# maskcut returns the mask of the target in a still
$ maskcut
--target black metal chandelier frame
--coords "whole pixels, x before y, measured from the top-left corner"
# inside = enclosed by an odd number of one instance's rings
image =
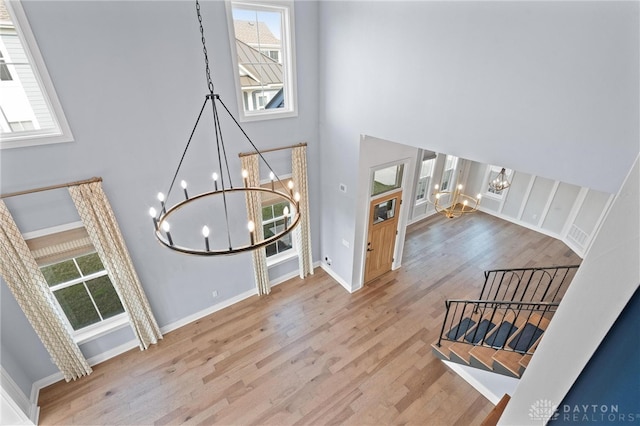
[[[294,193],[292,180],[286,186],[277,175],[259,150],[221,99],[219,94],[214,93],[214,86],[212,81],[200,9],[200,2],[196,0],[196,8],[204,54],[207,85],[209,92],[206,96],[181,157],[166,195],[159,193],[158,198],[161,206],[159,213],[152,207],[149,212],[153,220],[155,238],[164,246],[172,250],[187,254],[207,256],[228,255],[259,249],[275,242],[291,232],[300,222],[299,193]],[[211,101],[217,157],[217,165],[221,182],[220,187],[214,177],[214,190],[201,193],[190,197],[185,182],[183,181],[184,199],[169,207],[166,204],[177,180],[182,165],[204,111],[209,102]],[[284,229],[268,238],[255,239],[255,226],[263,226],[249,221],[248,228],[250,239],[250,244],[233,244],[229,223],[229,209],[226,196],[232,193],[259,194],[267,193],[280,199],[288,201],[291,208],[290,217],[285,212]],[[208,227],[203,227],[204,249],[181,246],[174,243],[169,224],[169,218],[179,210],[190,204],[218,196],[222,197],[224,209],[224,219],[228,246],[224,248],[210,248],[208,239],[209,231]],[[255,152],[270,171],[271,188],[249,186],[243,170],[244,186],[234,187],[231,176],[216,102],[221,105],[249,143]]]

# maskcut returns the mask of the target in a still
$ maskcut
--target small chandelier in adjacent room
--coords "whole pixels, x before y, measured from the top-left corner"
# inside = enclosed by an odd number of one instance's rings
[[[258,249],[274,242],[291,232],[297,225],[300,219],[299,206],[300,194],[294,190],[295,186],[293,181],[282,182],[218,95],[214,93],[214,87],[211,77],[199,2],[196,0],[196,8],[203,49],[208,91],[166,194],[157,193],[158,209],[151,207],[148,212],[152,216],[155,236],[163,246],[182,253],[205,256],[228,255]],[[249,172],[242,169],[242,184],[238,186],[233,184],[219,117],[226,112],[248,142],[261,161],[263,168],[269,171],[270,185],[256,186],[256,175],[249,181]],[[181,174],[181,167],[200,121],[209,103],[212,111],[213,128],[210,137],[215,140],[213,164],[205,182],[190,186],[184,179],[180,180],[181,191],[176,194],[172,193],[177,179]],[[266,193],[268,197],[288,202],[289,207],[283,208],[284,221],[278,232],[267,238],[258,238],[256,228],[263,225],[252,221],[243,222],[244,218],[249,217],[248,210],[253,202],[253,209],[260,209],[261,195]],[[190,193],[192,187],[198,189],[197,193]]]
[[[462,193],[463,185],[457,185],[454,191],[439,191],[439,185],[436,184],[433,196],[436,200],[431,202],[434,205],[436,212],[440,213],[449,218],[456,218],[462,216],[463,214],[470,213],[477,211],[481,198],[481,194],[478,194],[475,198],[471,196]],[[440,204],[444,201],[445,204]]]
[[[500,172],[496,173],[492,170],[489,175],[489,190],[490,192],[499,194],[503,190],[508,188],[511,184],[508,179],[507,174],[505,168],[501,168]]]

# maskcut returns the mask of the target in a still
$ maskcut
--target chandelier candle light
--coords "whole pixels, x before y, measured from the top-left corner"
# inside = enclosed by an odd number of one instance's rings
[[[442,214],[448,218],[456,218],[462,216],[463,214],[476,212],[481,199],[481,194],[478,194],[475,198],[462,193],[463,185],[459,184],[453,192],[449,191],[439,191],[439,185],[435,184],[434,200],[436,201],[432,202],[437,212]],[[442,198],[448,195],[452,198],[449,199],[449,205],[446,207],[440,204],[441,198]]]
[[[153,206],[148,211],[152,218],[155,237],[165,247],[186,254],[209,256],[234,254],[258,249],[274,242],[291,232],[298,224],[300,219],[299,208],[300,194],[294,190],[295,184],[290,179],[286,184],[280,180],[269,164],[217,94],[215,94],[210,72],[199,1],[196,0],[196,9],[203,49],[208,90],[201,108],[166,195],[161,192],[156,195],[160,205],[159,213]],[[181,171],[181,167],[207,104],[211,105],[213,120],[213,132],[217,157],[212,168],[213,189],[190,196],[186,180],[179,181],[185,198],[171,205],[169,201],[173,187]],[[222,106],[269,172],[270,188],[251,186],[248,170],[242,170],[241,175],[243,186],[234,186],[232,181],[218,113],[218,104]],[[268,238],[259,238],[254,221],[249,219],[246,227],[243,231],[234,227],[238,217],[245,216],[252,217],[246,209],[243,213],[234,212],[231,208],[237,208],[238,202],[234,203],[229,199],[243,194],[248,206],[250,200],[257,200],[257,210],[261,209],[260,201],[262,194],[288,201],[289,207],[284,208],[284,228]],[[201,234],[204,239],[204,249],[201,241],[197,244],[192,244],[193,235],[180,235],[179,231],[190,228],[198,217],[216,225],[212,229],[202,222]],[[195,218],[188,217],[176,222],[179,226],[171,227],[172,217],[183,208],[194,213]],[[212,245],[216,232],[224,247]],[[218,201],[219,208],[215,209],[209,204]],[[169,232],[174,229],[174,236]],[[197,234],[197,229],[192,234]]]

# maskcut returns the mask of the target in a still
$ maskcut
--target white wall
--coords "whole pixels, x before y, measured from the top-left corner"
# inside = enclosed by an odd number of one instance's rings
[[[617,195],[591,247],[581,265],[540,344],[499,422],[503,425],[521,425],[530,422],[529,409],[536,401],[547,400],[558,406],[626,304],[640,284],[640,165],[637,157],[634,165],[620,191]],[[590,404],[595,401],[583,401]]]
[[[470,171],[466,186],[470,194],[483,193],[480,210],[509,221],[559,239],[566,243],[580,258],[584,256],[596,233],[597,229],[610,205],[614,195],[595,190],[517,171],[513,171],[512,185],[504,191],[502,199],[494,198],[484,193],[488,183],[487,169],[488,165],[471,161]]]
[[[359,159],[359,135],[364,134],[491,164],[507,164],[514,169],[550,179],[615,194],[638,151],[638,73],[638,4],[634,2],[347,2],[320,3],[320,69],[321,105],[320,118],[321,160],[323,167],[321,206],[322,253],[340,253],[345,265],[335,265],[335,271],[348,282],[353,273],[351,258],[361,254],[341,247],[340,241],[360,232],[353,218],[359,214],[355,196],[338,192],[339,182],[353,188],[359,181],[354,165]]]
[[[398,226],[398,236],[396,240],[396,249],[392,268],[400,267],[406,226],[411,206],[411,200],[414,188],[412,179],[415,173],[417,149],[413,147],[379,139],[369,136],[363,136],[360,146],[358,193],[356,223],[356,232],[353,245],[354,254],[352,285],[352,290],[358,290],[363,285],[367,236],[371,188],[372,170],[386,164],[399,163],[404,163],[402,204],[400,208]]]
[[[158,191],[167,189],[207,91],[200,35],[193,2],[180,1],[148,2],[144,1],[108,2],[26,1],[24,8],[76,140],[72,143],[3,150],[0,154],[0,189],[2,193],[101,176],[143,286],[160,326],[174,323],[255,288],[250,254],[208,259],[185,256],[162,248],[153,238],[151,221],[147,213]],[[248,123],[242,126],[261,149],[308,142],[311,225],[314,256],[319,257],[319,215],[314,213],[319,203],[317,45],[317,2],[295,2],[299,116],[295,118]],[[58,371],[2,281],[1,314],[3,355],[9,353],[18,365],[2,365],[27,395],[29,385]],[[233,76],[238,71],[232,65],[224,2],[204,1],[201,6],[213,78],[217,91],[231,110],[236,111]],[[66,189],[6,199],[7,205],[23,233],[79,220]],[[200,138],[196,139],[184,166],[192,176],[192,182],[201,177],[207,182],[213,166],[211,146]],[[81,346],[86,357],[97,357],[132,340],[130,329],[123,329]],[[237,132],[224,133],[232,174],[240,175],[237,153],[251,150]],[[298,269],[295,261],[278,267],[279,274],[287,274]],[[218,299],[211,297],[214,289],[218,291]]]

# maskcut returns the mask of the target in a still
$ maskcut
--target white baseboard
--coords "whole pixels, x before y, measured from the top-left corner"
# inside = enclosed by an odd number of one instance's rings
[[[543,228],[503,214],[490,209],[483,208],[482,206],[478,206],[478,210],[490,215],[506,221],[512,223],[545,235],[561,241],[564,243],[581,258],[584,258],[585,252],[584,248],[578,247],[569,240],[561,235]]]
[[[254,288],[219,303],[161,327],[160,329],[163,334],[170,332],[241,301],[252,296],[257,294],[257,289]],[[133,339],[123,344],[90,358],[87,360],[90,366],[94,366],[139,346],[138,340]],[[34,407],[39,414],[39,408],[37,404],[40,389],[61,381],[65,378],[61,372],[58,372],[34,382],[31,392],[29,404]],[[271,280],[271,286],[275,286],[299,275],[297,270]],[[314,268],[321,265],[321,261],[314,262]],[[33,422],[37,425],[37,420]]]
[[[463,379],[466,381],[488,399],[492,404],[496,405],[505,394],[513,395],[519,383],[518,379],[499,374],[486,371],[472,367],[466,366],[453,362],[442,360],[446,365]]]
[[[289,273],[273,279],[270,282],[271,287],[277,286],[278,285],[289,280],[300,276],[298,269],[295,270]],[[313,268],[314,269],[321,265],[321,261],[317,261],[312,264]]]
[[[257,289],[253,288],[238,295],[207,308],[190,315],[179,320],[161,327],[161,332],[164,334],[179,328],[204,317],[241,301],[247,298],[257,294]]]
[[[351,286],[332,270],[329,265],[324,262],[321,262],[320,267],[336,281],[350,293],[353,293]]]
[[[22,390],[18,386],[8,373],[0,365],[0,378],[2,390],[6,392],[10,398],[10,400],[15,406],[14,408],[19,410],[35,424],[38,424],[39,408],[36,404],[29,400]]]

